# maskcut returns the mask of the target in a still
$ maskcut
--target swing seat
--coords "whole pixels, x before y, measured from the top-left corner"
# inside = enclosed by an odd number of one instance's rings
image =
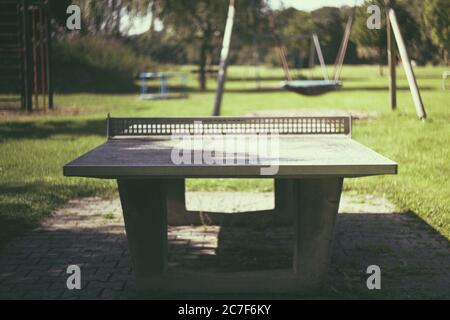
[[[310,96],[319,95],[327,93],[333,91],[338,90],[342,87],[342,83],[340,81],[332,80],[295,80],[291,81],[286,81],[282,82],[282,87],[287,90],[292,91],[299,94]]]

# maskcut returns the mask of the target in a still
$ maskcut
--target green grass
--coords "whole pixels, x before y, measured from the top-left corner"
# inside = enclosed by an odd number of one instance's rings
[[[449,92],[440,90],[443,67],[415,68],[429,118],[426,122],[418,121],[403,72],[399,69],[398,111],[391,112],[388,103],[387,77],[380,77],[376,66],[344,67],[344,90],[316,97],[306,97],[283,91],[273,92],[258,92],[253,90],[256,86],[254,81],[231,81],[227,83],[228,92],[224,95],[223,115],[240,115],[256,111],[280,109],[333,110],[344,110],[350,112],[375,112],[378,116],[374,119],[359,121],[353,127],[355,139],[398,162],[399,174],[395,176],[372,177],[346,180],[345,189],[360,193],[373,193],[385,196],[396,204],[399,211],[412,210],[450,240],[450,115]],[[0,122],[0,244],[35,225],[38,221],[71,198],[96,195],[105,197],[116,195],[115,181],[62,177],[62,165],[105,140],[105,116],[109,111],[114,116],[162,116],[207,115],[211,114],[214,97],[214,83],[210,80],[207,93],[195,91],[197,85],[195,79],[190,79],[191,91],[189,100],[143,101],[138,99],[136,94],[111,95],[95,94],[71,94],[54,96],[57,110],[53,113],[34,115],[20,114],[6,115]],[[224,181],[220,180],[190,180],[187,187],[191,190],[271,190],[272,184],[267,180]],[[230,78],[248,78],[254,76],[255,69],[248,67],[231,67]],[[282,72],[278,69],[261,68],[264,77],[282,77]],[[261,81],[261,86],[273,87],[279,83],[275,80]]]

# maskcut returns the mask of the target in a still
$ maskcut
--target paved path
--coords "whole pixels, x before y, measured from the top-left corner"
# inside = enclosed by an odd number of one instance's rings
[[[0,253],[0,298],[59,299],[78,299],[111,298],[118,299],[139,298],[135,290],[120,207],[118,200],[104,200],[96,198],[86,198],[71,201],[43,223],[41,227],[25,236],[13,240]],[[319,297],[345,298],[450,298],[450,245],[448,240],[442,237],[413,213],[392,214],[393,206],[383,199],[368,196],[363,198],[344,193],[337,224],[329,286]],[[171,267],[231,271],[289,267],[291,262],[292,232],[288,227],[273,228],[269,230],[207,226],[169,227],[169,258]],[[193,193],[188,195],[188,207],[201,210],[205,203],[200,199],[208,199],[208,210],[215,206],[221,208],[233,198],[230,211],[246,209],[244,200],[260,199],[252,202],[270,206],[274,199],[266,194],[230,193]],[[370,292],[366,287],[366,267],[373,264],[380,265],[382,274],[382,290]],[[66,267],[71,264],[80,265],[82,273],[82,290],[68,290],[66,286]]]

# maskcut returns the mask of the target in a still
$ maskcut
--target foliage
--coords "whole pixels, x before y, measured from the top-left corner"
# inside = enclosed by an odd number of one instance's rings
[[[166,32],[170,37],[183,44],[190,47],[195,46],[197,49],[197,56],[195,62],[199,67],[199,80],[200,88],[206,90],[206,79],[205,72],[208,60],[212,60],[213,54],[218,55],[225,26],[228,8],[228,1],[202,0],[196,1],[170,0],[166,0],[157,2],[157,10],[155,11],[166,28]],[[235,28],[241,30],[241,36],[249,35],[244,30],[255,26],[248,23],[250,20],[254,25],[258,21],[256,18],[257,13],[263,6],[263,0],[239,0],[236,5],[236,11],[240,17],[236,19],[236,24]]]
[[[54,68],[55,88],[56,92],[132,92],[136,91],[134,83],[137,72],[145,69],[152,64],[150,59],[137,56],[133,50],[119,41],[114,39],[99,37],[85,36],[59,39],[54,48]]]
[[[160,63],[183,64],[196,64],[201,72],[199,77],[200,87],[204,88],[206,83],[203,71],[218,63],[227,12],[228,1],[201,0],[197,1],[169,0],[113,0],[109,1],[73,0],[72,2],[82,7],[82,35],[99,35],[121,39],[140,55],[145,55]],[[299,36],[318,33],[326,64],[334,63],[347,19],[353,12],[353,8],[348,6],[339,8],[325,7],[309,12],[304,12],[291,8],[283,8],[272,12],[264,0],[238,0],[236,4],[236,14],[230,54],[230,63],[253,64],[271,61],[278,65],[275,49],[275,42],[269,28],[268,16],[274,15],[278,33],[287,51],[288,61],[291,67],[302,67],[307,66],[310,42]],[[391,5],[395,10],[411,57],[420,64],[445,62],[449,44],[449,2],[445,0],[391,0]],[[386,42],[385,17],[386,9],[384,0],[366,0],[364,4],[356,8],[356,17],[345,61],[347,63],[376,62],[385,63]],[[123,17],[131,19],[135,17],[145,17],[150,19],[150,30],[138,36],[128,36],[126,27],[120,22]],[[369,4],[378,4],[382,9],[382,30],[370,30],[366,28],[367,8]],[[51,1],[54,20],[61,24],[66,14],[65,9],[70,0]],[[155,22],[161,27],[155,29]]]
[[[124,39],[125,43],[131,47],[139,55],[149,57],[160,64],[172,63],[181,64],[194,63],[195,59],[189,59],[190,55],[188,54],[187,45],[178,41],[167,33],[162,31],[154,31],[150,32],[146,32],[143,34],[129,37]]]
[[[147,14],[151,7],[151,4],[155,1],[149,0],[110,0],[106,1],[86,0],[73,0],[72,3],[80,6],[82,17],[82,25],[81,34],[97,34],[118,37],[122,36],[122,31],[121,18],[128,15],[130,18]]]
[[[212,52],[214,48],[220,45],[219,36],[224,28],[228,4],[224,1],[205,0],[192,2],[192,1],[169,0],[163,1],[158,5],[159,9],[159,16],[167,29],[167,33],[177,41],[186,44],[190,43],[198,48],[198,55],[195,60],[199,68],[200,75],[199,80],[200,87],[205,91],[206,85],[205,71],[208,57]]]
[[[343,20],[340,14],[340,10],[337,8],[325,7],[316,10],[312,12],[312,17],[314,25],[314,31],[319,37],[324,57],[326,63],[331,64],[335,62],[336,57],[343,35],[344,31],[343,27],[347,19]]]
[[[72,2],[71,0],[52,0],[54,1],[49,1],[50,7],[50,14],[52,18],[55,23],[55,25],[60,26],[65,25],[65,22],[67,18],[66,10],[67,8]]]
[[[384,9],[384,0],[366,0],[363,4],[356,9],[355,16],[355,22],[353,28],[351,37],[354,42],[361,48],[375,48],[376,50],[379,61],[381,64],[384,53],[386,49],[386,21],[384,12],[382,12],[381,21],[381,29],[368,29],[366,23],[369,16],[367,12],[369,6],[376,5]]]
[[[291,10],[284,10],[289,14],[287,18],[285,13],[279,17],[277,17],[277,21],[282,20],[288,21],[281,28],[281,35],[288,54],[288,58],[291,63],[292,64],[297,67],[302,67],[307,65],[307,60],[309,55],[309,51],[311,40],[311,35],[313,32],[314,26],[311,14],[303,11]]]
[[[424,23],[427,29],[430,34],[432,42],[441,49],[444,61],[447,65],[448,59],[448,53],[450,50],[450,25],[449,21],[450,11],[450,2],[447,0],[428,0],[424,2]]]
[[[435,0],[391,0],[390,5],[395,11],[399,25],[411,59],[415,60],[422,65],[428,62],[436,62],[435,52],[435,48],[427,31],[425,9],[433,7],[429,4]],[[378,52],[378,58],[381,64],[385,62],[386,45],[386,18],[387,8],[384,0],[366,0],[363,5],[357,8],[356,13],[356,20],[352,35],[352,38],[360,49],[367,48],[376,48]],[[380,30],[369,30],[366,25],[367,17],[368,19],[367,7],[374,4],[382,8],[382,25]],[[448,13],[447,16],[447,31],[448,29]],[[438,26],[437,22],[431,24]],[[442,29],[445,34],[445,27]],[[441,32],[440,26],[438,29]]]

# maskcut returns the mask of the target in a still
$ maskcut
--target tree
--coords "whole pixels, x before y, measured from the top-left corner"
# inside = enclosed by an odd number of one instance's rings
[[[152,4],[156,1],[152,0],[110,0],[106,1],[90,0],[74,0],[73,4],[80,6],[82,17],[82,26],[81,33],[84,34],[96,35],[97,34],[111,36],[118,38],[122,36],[121,23],[121,19],[125,16],[132,18],[135,16],[144,15],[148,13],[153,8]]]
[[[357,8],[355,15],[356,17],[352,32],[352,36],[351,37],[356,44],[361,48],[372,49],[376,50],[380,67],[380,74],[382,74],[382,68],[384,53],[386,50],[386,45],[387,41],[386,34],[386,23],[385,14],[381,13],[381,29],[368,29],[366,23],[369,16],[367,12],[369,6],[376,5],[384,9],[384,0],[368,0],[370,1],[365,1],[363,5]]]
[[[385,55],[387,48],[386,16],[387,8],[384,0],[367,0],[363,5],[357,8],[356,13],[356,19],[352,34],[352,38],[360,48],[369,48],[376,49],[380,68],[380,74],[382,74],[382,66],[384,63],[386,55]],[[413,43],[420,41],[420,32],[418,23],[412,14],[407,10],[410,5],[410,1],[406,0],[402,0],[392,1],[390,7],[394,9],[399,22],[403,37],[409,48],[411,48]],[[369,29],[366,24],[369,15],[367,12],[367,8],[371,5],[378,5],[381,9],[381,29]]]
[[[312,16],[314,25],[314,31],[319,37],[325,62],[328,64],[334,63],[343,35],[343,23],[340,11],[340,9],[332,7],[323,7],[312,12]]]
[[[51,16],[54,23],[58,26],[60,26],[65,25],[67,17],[66,8],[70,5],[72,1],[70,0],[60,0],[54,1],[54,0],[49,2],[50,16]]]
[[[430,33],[432,42],[440,49],[445,64],[449,63],[448,62],[448,53],[450,50],[450,25],[449,21],[450,11],[450,2],[447,0],[428,0],[424,2],[424,21],[425,25]]]
[[[279,10],[274,13],[278,32],[283,44],[286,49],[289,65],[297,67],[305,66],[305,60],[309,57],[312,38],[313,33],[318,34],[325,62],[328,63],[334,63],[336,56],[343,34],[343,22],[340,9],[332,7],[323,7],[310,13],[290,8]]]
[[[409,5],[405,7],[408,11],[414,18],[417,23],[417,35],[413,41],[408,41],[408,49],[409,53],[415,60],[419,65],[424,65],[429,62],[436,63],[440,63],[439,52],[439,48],[432,42],[428,28],[425,23],[424,13],[425,9],[424,9],[427,4],[427,1],[421,0],[408,0]]]
[[[196,47],[198,57],[196,62],[199,68],[199,85],[202,90],[206,90],[206,69],[208,57],[211,61],[212,53],[220,51],[215,49],[220,48],[221,40],[223,35],[228,6],[228,1],[206,0],[163,0],[157,1],[157,13],[167,32],[174,38],[183,43],[188,47]],[[238,0],[236,6],[236,29],[243,30],[250,28],[248,14],[256,15],[264,5],[263,0]]]
[[[310,13],[293,9],[287,9],[278,14],[277,21],[285,21],[284,25],[281,26],[281,37],[286,48],[290,64],[298,68],[305,65],[304,61],[308,58],[311,39],[311,35],[313,31],[313,21]]]

